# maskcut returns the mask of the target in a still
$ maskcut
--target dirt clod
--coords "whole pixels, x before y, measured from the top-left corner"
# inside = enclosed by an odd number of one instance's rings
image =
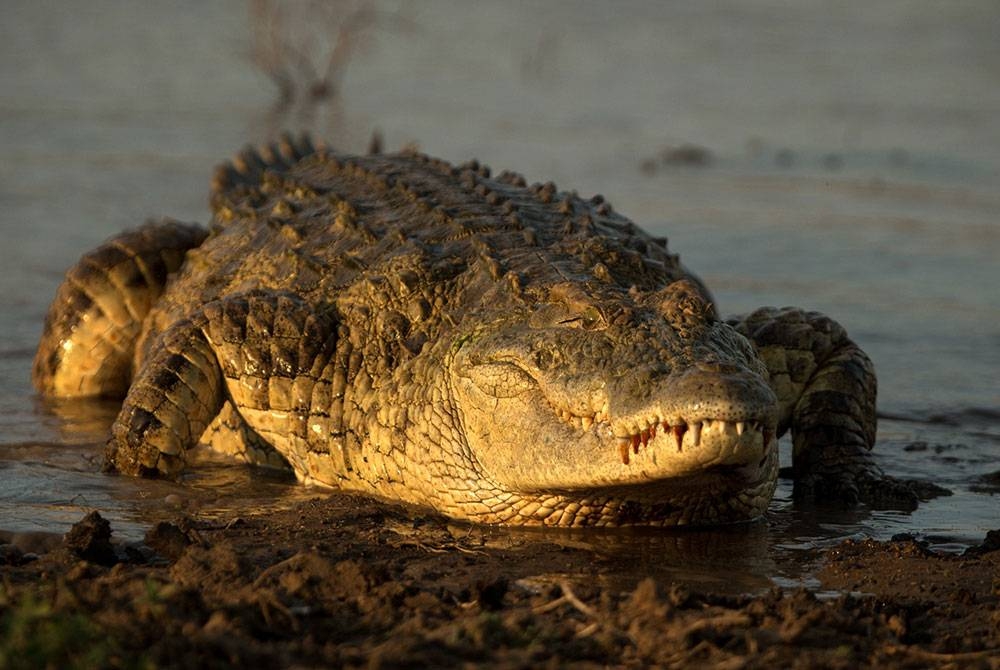
[[[968,556],[977,556],[1000,550],[1000,530],[990,530],[987,534],[984,540],[981,544],[970,547],[963,553]]]
[[[91,511],[81,521],[73,525],[69,532],[64,536],[64,546],[75,555],[85,560],[102,565],[112,565],[118,561],[110,540],[112,532],[110,523],[96,511]]]
[[[24,561],[24,554],[17,546],[10,544],[0,544],[0,565],[21,565]]]
[[[145,534],[144,544],[161,556],[171,561],[176,561],[192,542],[188,534],[177,525],[167,522],[158,522]]]

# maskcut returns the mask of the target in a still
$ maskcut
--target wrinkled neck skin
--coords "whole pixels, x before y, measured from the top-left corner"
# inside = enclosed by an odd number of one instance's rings
[[[683,279],[649,294],[607,286],[588,293],[575,284],[557,284],[514,301],[502,289],[485,293],[480,309],[464,318],[443,365],[455,426],[474,473],[477,503],[463,506],[472,520],[537,525],[586,526],[715,524],[750,520],[764,513],[773,493],[777,476],[776,398],[766,382],[766,370],[747,341],[717,317],[699,285]]]

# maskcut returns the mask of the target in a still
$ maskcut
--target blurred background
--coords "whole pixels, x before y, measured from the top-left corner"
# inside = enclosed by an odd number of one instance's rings
[[[903,522],[935,532],[977,536],[996,517],[1000,445],[1000,8],[995,1],[690,2],[634,1],[469,2],[166,1],[162,2],[4,0],[0,39],[0,440],[9,469],[56,458],[48,446],[82,441],[36,405],[27,376],[44,314],[62,274],[79,255],[120,230],[161,214],[206,223],[208,182],[214,165],[247,144],[268,140],[282,130],[308,130],[344,151],[363,151],[377,129],[389,150],[412,144],[451,161],[478,160],[588,195],[599,192],[651,233],[668,236],[673,250],[712,287],[723,314],[769,304],[794,304],[827,312],[842,322],[875,360],[880,377],[882,463],[896,474],[934,477],[959,493]]]

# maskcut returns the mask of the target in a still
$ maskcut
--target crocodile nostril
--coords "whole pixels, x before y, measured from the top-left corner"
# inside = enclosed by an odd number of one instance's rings
[[[697,285],[688,280],[679,280],[665,287],[652,296],[653,304],[666,321],[677,331],[683,333],[692,333],[700,331],[715,320],[714,307],[706,298]]]
[[[538,350],[534,352],[534,360],[535,364],[539,370],[544,371],[550,369],[554,364],[554,358],[551,352],[546,350]]]

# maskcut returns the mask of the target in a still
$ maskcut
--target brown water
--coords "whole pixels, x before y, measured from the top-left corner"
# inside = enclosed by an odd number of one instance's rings
[[[352,58],[340,89],[340,103],[317,106],[308,125],[343,149],[362,150],[373,127],[382,128],[389,148],[416,140],[427,152],[458,161],[472,157],[586,194],[597,192],[670,244],[713,288],[724,313],[745,311],[764,304],[795,304],[834,314],[874,358],[880,378],[879,462],[894,475],[932,479],[956,492],[908,514],[864,510],[840,515],[796,508],[783,481],[765,524],[703,532],[560,535],[561,540],[634,556],[637,571],[669,569],[692,581],[725,581],[740,573],[742,586],[808,581],[815,549],[847,537],[915,533],[946,549],[960,549],[1000,525],[1000,493],[979,478],[1000,470],[1000,45],[1000,16],[990,2],[851,2],[837,4],[598,2],[384,4],[364,48]],[[215,162],[282,125],[298,127],[295,115],[275,113],[272,84],[249,62],[248,10],[239,2],[139,4],[101,0],[85,4],[5,1],[0,35],[0,531],[59,533],[93,507],[110,517],[117,535],[136,540],[151,519],[191,510],[262,509],[318,493],[255,473],[211,463],[181,484],[125,480],[99,475],[100,446],[114,407],[91,403],[42,404],[29,389],[30,362],[47,306],[63,272],[83,251],[155,214],[205,221],[208,177]],[[651,175],[639,166],[662,148],[685,141],[709,148],[713,157],[707,166],[658,165]]]

